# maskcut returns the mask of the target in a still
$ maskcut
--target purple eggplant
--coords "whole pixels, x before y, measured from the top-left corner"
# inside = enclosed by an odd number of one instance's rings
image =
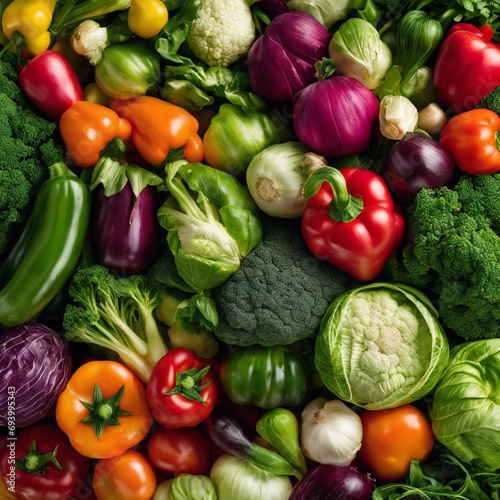
[[[144,187],[136,199],[129,181],[128,180],[123,189],[116,194],[106,197],[102,186],[99,190],[97,197],[95,217],[96,224],[95,229],[97,252],[99,261],[105,266],[112,270],[129,275],[143,273],[154,262],[158,248],[159,225],[156,214],[155,195],[155,189],[151,186]]]

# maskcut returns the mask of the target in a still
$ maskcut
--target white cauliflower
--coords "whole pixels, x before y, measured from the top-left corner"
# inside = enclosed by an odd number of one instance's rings
[[[247,54],[255,38],[255,27],[250,9],[245,0],[204,0],[192,25],[187,40],[189,47],[198,58],[211,66],[228,66]]]

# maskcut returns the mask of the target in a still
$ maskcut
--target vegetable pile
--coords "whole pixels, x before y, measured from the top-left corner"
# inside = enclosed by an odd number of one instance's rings
[[[495,0],[5,0],[0,3],[0,405],[0,500],[396,500],[404,498],[478,500],[500,500],[500,3]]]

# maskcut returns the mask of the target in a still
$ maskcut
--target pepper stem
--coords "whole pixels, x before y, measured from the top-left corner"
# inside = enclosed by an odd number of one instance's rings
[[[106,425],[120,425],[120,422],[117,417],[129,415],[134,412],[123,411],[119,406],[121,400],[125,389],[124,384],[111,398],[104,400],[99,384],[95,384],[92,403],[81,401],[79,402],[89,411],[89,415],[87,417],[80,421],[80,423],[91,423],[99,440]]]
[[[176,384],[174,388],[167,393],[161,393],[164,395],[170,395],[179,394],[189,400],[200,402],[203,406],[207,406],[200,393],[200,391],[207,387],[212,381],[210,381],[206,384],[199,386],[200,382],[210,369],[210,365],[209,365],[202,369],[198,369],[194,368],[181,373],[176,373]]]
[[[313,197],[319,190],[325,181],[332,187],[334,197],[329,206],[329,215],[334,221],[347,223],[353,221],[362,211],[364,206],[362,199],[351,196],[348,192],[346,182],[344,177],[340,171],[329,166],[320,168],[311,174],[303,186],[303,193],[305,197]]]
[[[39,453],[36,449],[36,441],[33,441],[29,454],[25,456],[25,458],[14,463],[15,467],[25,472],[38,475],[45,475],[46,470],[46,465],[51,461],[57,469],[64,470],[68,470],[60,465],[56,458],[58,446],[56,446],[53,452],[46,454]]]

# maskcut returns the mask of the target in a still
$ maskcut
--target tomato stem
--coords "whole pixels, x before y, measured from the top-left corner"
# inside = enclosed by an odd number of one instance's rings
[[[36,448],[36,441],[33,441],[29,454],[25,456],[25,458],[14,463],[15,467],[25,472],[38,475],[45,475],[45,471],[46,465],[51,461],[56,468],[62,470],[68,470],[60,465],[56,458],[58,446],[56,446],[53,452],[45,454],[39,453]]]
[[[205,406],[207,406],[203,398],[200,393],[200,391],[206,388],[212,381],[210,381],[206,384],[200,386],[200,382],[210,369],[210,364],[202,369],[193,368],[181,373],[176,373],[176,385],[171,391],[161,394],[168,396],[176,394],[179,394],[189,400],[198,402]]]
[[[83,406],[89,411],[89,415],[79,422],[82,423],[91,423],[99,440],[106,425],[120,425],[119,416],[126,416],[132,414],[133,412],[124,411],[118,406],[124,393],[125,388],[124,384],[111,398],[104,400],[99,384],[95,384],[93,398],[91,403],[80,401]]]

